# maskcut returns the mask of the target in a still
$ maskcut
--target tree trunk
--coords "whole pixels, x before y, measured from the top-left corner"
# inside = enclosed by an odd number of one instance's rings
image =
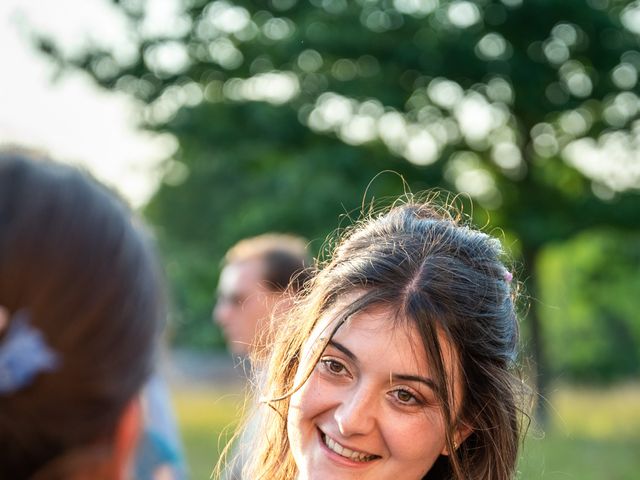
[[[548,404],[547,396],[549,380],[544,341],[543,327],[540,320],[538,307],[539,303],[537,287],[538,278],[536,274],[537,270],[536,264],[539,248],[523,246],[523,250],[526,293],[529,299],[529,306],[527,318],[529,326],[531,352],[533,363],[534,387],[536,391],[537,400],[534,414],[537,421],[543,428],[546,424],[548,419]]]

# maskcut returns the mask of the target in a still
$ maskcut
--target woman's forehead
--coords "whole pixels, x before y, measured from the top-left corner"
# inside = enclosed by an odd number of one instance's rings
[[[355,333],[362,336],[382,336],[386,338],[396,340],[401,339],[420,351],[424,349],[418,330],[414,322],[402,316],[393,306],[379,303],[369,305],[351,312],[349,307],[362,295],[355,296],[351,294],[348,299],[343,299],[322,315],[313,330],[309,340],[314,344],[326,345],[329,340],[339,340]]]
[[[320,317],[306,343],[305,349],[309,354],[318,352],[327,345],[330,340],[340,341],[354,332],[352,324],[356,323],[356,330],[365,335],[380,335],[391,340],[397,341],[401,340],[404,344],[419,361],[428,366],[432,366],[434,362],[429,358],[429,351],[433,352],[433,341],[423,338],[417,326],[417,320],[406,316],[393,304],[373,303],[351,313],[350,307],[365,294],[359,291],[347,295],[341,298]],[[441,326],[435,324],[435,334],[448,376],[452,373],[458,362],[458,355],[456,349],[451,343]]]

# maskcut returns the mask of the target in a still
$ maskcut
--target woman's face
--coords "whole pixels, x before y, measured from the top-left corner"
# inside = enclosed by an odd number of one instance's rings
[[[373,308],[355,314],[339,329],[322,354],[309,379],[291,398],[288,420],[288,435],[292,453],[299,471],[299,480],[352,479],[390,479],[419,480],[428,472],[439,455],[446,454],[444,417],[436,394],[433,373],[427,364],[425,352],[415,327],[393,327],[392,313],[383,308]],[[447,375],[454,380],[457,393],[460,383],[451,346],[441,336],[440,340],[444,355]],[[305,349],[307,353],[322,336],[333,329],[332,319],[328,317],[321,320]]]

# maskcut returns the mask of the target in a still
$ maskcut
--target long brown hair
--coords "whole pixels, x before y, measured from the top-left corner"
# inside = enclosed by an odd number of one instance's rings
[[[354,313],[379,305],[395,307],[398,320],[415,324],[435,376],[446,425],[446,443],[452,455],[440,456],[423,480],[460,480],[474,478],[505,480],[513,479],[518,453],[521,421],[519,394],[522,385],[517,375],[518,324],[514,307],[516,285],[502,260],[504,253],[498,240],[465,225],[459,217],[455,219],[445,208],[437,209],[427,203],[409,202],[362,222],[345,235],[327,265],[318,272],[298,305],[284,322],[279,323],[273,343],[263,399],[265,404],[257,415],[261,423],[249,451],[250,458],[242,478],[277,480],[294,480],[297,470],[290,451],[286,428],[290,396],[300,385],[293,384],[298,368],[303,368],[306,381],[324,348],[323,344],[314,350],[314,357],[308,362],[301,358],[303,347],[321,316],[331,309],[338,326]],[[441,331],[457,352],[463,381],[461,414],[453,415],[453,383],[445,374],[443,354],[437,334]],[[460,421],[471,427],[471,433],[457,449],[453,444],[454,432]],[[364,293],[345,307],[341,301],[357,290]]]
[[[0,395],[0,478],[23,479],[31,477],[46,465],[59,464],[62,457],[79,458],[78,452],[87,449],[85,460],[99,451],[109,449],[116,425],[125,407],[139,391],[151,371],[163,314],[164,291],[154,254],[147,238],[126,206],[111,192],[80,171],[22,153],[0,151],[0,304],[13,320],[22,311],[61,360],[54,371],[40,373],[31,383],[8,394]]]

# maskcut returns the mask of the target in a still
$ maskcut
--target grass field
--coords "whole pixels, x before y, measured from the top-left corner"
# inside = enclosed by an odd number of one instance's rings
[[[188,465],[192,480],[208,479],[219,457],[220,453],[232,435],[240,414],[243,401],[242,394],[238,392],[219,392],[212,390],[199,389],[186,391],[174,392],[173,401],[182,435]]]
[[[562,387],[553,392],[549,400],[552,412],[550,425],[544,433],[533,425],[528,436],[520,463],[520,479],[527,480],[632,480],[640,478],[640,385],[628,385],[606,390],[589,388]]]
[[[562,386],[556,389],[549,398],[552,412],[550,424],[544,432],[534,425],[530,428],[519,465],[519,480],[635,480],[640,478],[640,385],[625,385],[610,390]],[[192,480],[204,480],[208,478],[222,448],[236,423],[242,399],[241,394],[236,392],[224,393],[207,390],[182,391],[174,392],[174,401],[182,432]]]

